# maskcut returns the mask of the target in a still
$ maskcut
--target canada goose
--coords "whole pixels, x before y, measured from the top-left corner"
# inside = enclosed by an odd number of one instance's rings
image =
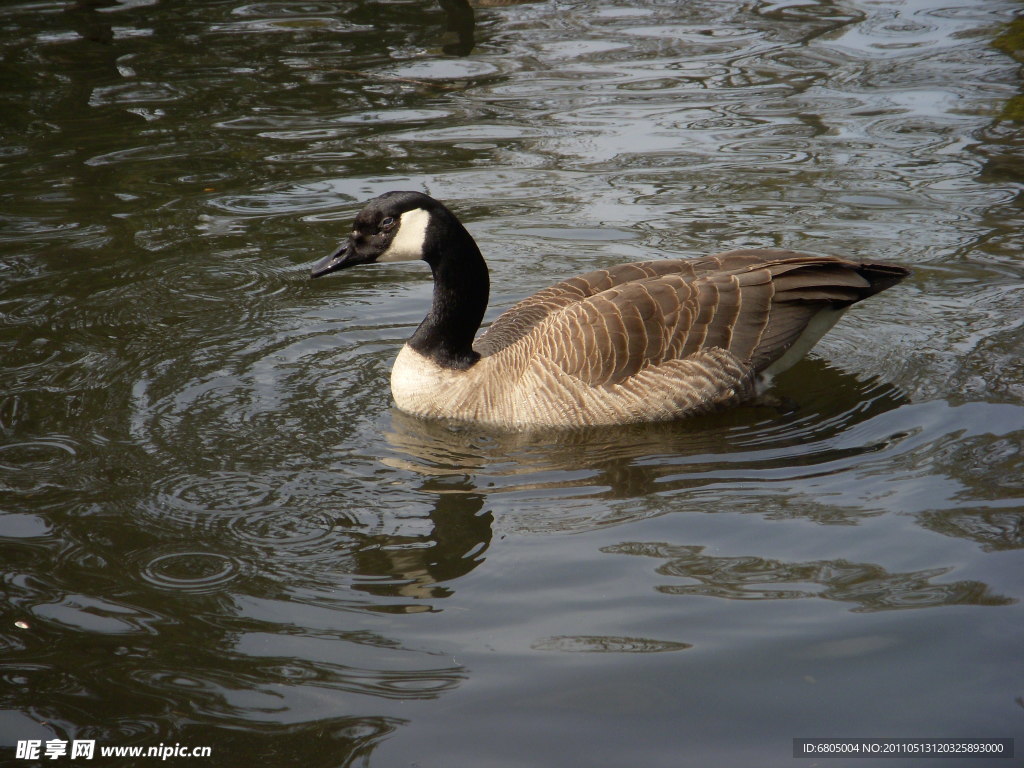
[[[400,352],[392,369],[391,388],[397,407],[416,416],[486,423],[510,429],[546,426],[561,427],[669,420],[704,412],[753,397],[771,378],[804,355],[852,304],[898,283],[910,272],[901,266],[863,263],[774,249],[737,250],[699,259],[670,259],[624,264],[567,279],[518,302],[475,339],[488,302],[489,272],[475,241],[452,212],[433,198],[417,192],[389,192],[369,202],[357,216],[347,242],[311,269],[313,279],[354,265],[422,259],[429,264],[435,284],[430,312]]]

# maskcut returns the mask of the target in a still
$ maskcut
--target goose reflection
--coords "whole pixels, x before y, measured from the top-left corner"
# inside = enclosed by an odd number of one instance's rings
[[[438,0],[439,4],[446,15],[447,24],[442,46],[444,53],[449,55],[466,56],[472,52],[475,44],[475,16],[472,8],[467,0]]]
[[[437,0],[446,17],[446,29],[442,39],[442,49],[445,54],[457,56],[468,56],[475,46],[476,19],[473,7],[502,7],[536,2],[539,0],[475,0],[471,3],[467,0]]]
[[[472,485],[466,482],[447,482],[443,479],[426,481],[420,489],[434,496],[434,509],[428,514],[429,530],[419,535],[403,535],[385,534],[368,537],[354,556],[357,573],[372,579],[353,584],[354,589],[375,595],[425,599],[444,598],[452,593],[446,584],[466,575],[480,564],[492,538],[493,515],[488,511],[483,511],[485,496],[473,492]],[[375,611],[409,613],[431,610],[429,605],[380,603],[374,606]]]
[[[846,524],[881,512],[864,502],[858,507],[807,496],[799,482],[768,497],[764,488],[831,474],[863,476],[865,463],[898,461],[914,445],[907,433],[891,432],[890,414],[908,402],[893,386],[859,378],[810,358],[779,379],[777,391],[797,394],[792,401],[739,409],[677,423],[541,433],[497,433],[478,426],[422,421],[393,411],[385,463],[423,476],[422,489],[438,495],[431,535],[433,554],[408,553],[412,560],[391,559],[391,573],[402,572],[407,595],[437,594],[437,581],[466,571],[490,540],[494,514],[478,510],[509,508],[501,527],[519,527],[534,531],[581,531],[669,512],[736,512],[750,497],[749,509],[769,518],[798,518]],[[848,603],[854,613],[955,605],[1002,606],[1014,601],[977,580],[944,581],[952,567],[900,572],[874,563],[835,559],[789,561],[753,553],[724,556],[687,541],[626,541],[600,549],[606,555],[647,557],[657,561],[656,572],[666,580],[655,588],[664,594],[742,600],[821,599]],[[543,641],[539,648],[602,650],[611,639],[561,636]],[[594,494],[615,500],[660,494],[664,504],[594,505]],[[596,508],[611,509],[616,519],[594,518]],[[540,503],[520,503],[532,493]],[[514,496],[518,501],[508,505],[501,495]]]
[[[381,460],[389,466],[435,477],[460,477],[482,494],[522,491],[557,497],[628,499],[668,491],[683,491],[741,479],[756,479],[766,473],[801,475],[811,472],[842,471],[846,460],[877,451],[899,436],[885,433],[882,418],[871,431],[854,429],[900,406],[906,399],[891,385],[856,378],[817,359],[807,359],[779,378],[776,391],[784,393],[783,399],[678,422],[530,433],[502,433],[478,426],[419,420],[394,409],[386,439],[391,449]],[[558,525],[557,519],[547,519],[545,528]],[[865,442],[861,432],[876,435]]]

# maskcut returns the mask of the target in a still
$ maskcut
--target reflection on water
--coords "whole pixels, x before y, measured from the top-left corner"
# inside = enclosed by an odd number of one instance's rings
[[[537,650],[568,652],[636,653],[651,653],[684,650],[693,646],[684,643],[665,641],[656,641],[644,638],[564,636],[547,638],[534,643],[530,648]]]
[[[423,486],[422,491],[437,494],[436,502],[424,521],[429,527],[420,535],[382,536],[366,542],[357,556],[358,572],[375,578],[357,584],[356,589],[383,596],[388,595],[421,598],[445,598],[452,592],[444,584],[465,575],[482,562],[492,535],[493,515],[489,512],[482,512],[484,497],[449,485],[438,487]],[[404,604],[401,609],[407,611],[416,609]],[[377,610],[385,610],[385,606],[376,606]]]
[[[985,584],[973,581],[933,584],[930,580],[946,575],[953,568],[935,569],[912,573],[889,573],[877,565],[852,563],[840,560],[799,563],[784,563],[757,557],[716,557],[706,554],[702,546],[681,546],[653,543],[629,543],[603,549],[608,554],[638,555],[666,560],[657,570],[660,575],[676,577],[686,582],[660,585],[656,588],[665,594],[706,596],[746,600],[773,600],[817,597],[856,604],[855,611],[871,611],[956,605],[1007,605],[1015,600],[991,594]]]
[[[1023,402],[1020,21],[1009,0],[775,3],[337,2],[42,2],[8,2],[0,11],[0,84],[12,107],[0,110],[0,329],[1,751],[19,738],[89,738],[106,745],[211,744],[218,767],[283,762],[315,766],[419,764],[789,765],[792,736],[845,732],[878,737],[964,733],[1019,737]],[[311,285],[304,265],[331,247],[364,200],[394,188],[422,189],[456,207],[488,256],[494,287],[490,316],[562,277],[623,261],[771,245],[913,265],[913,280],[845,316],[810,358],[780,377],[768,402],[686,422],[520,436],[413,420],[392,409],[387,384],[391,361],[430,303],[427,273],[407,264]]]
[[[864,454],[879,452],[908,436],[900,431],[863,444],[865,421],[884,422],[883,415],[906,401],[890,384],[863,385],[854,377],[817,360],[807,360],[779,379],[769,404],[743,406],[726,412],[675,423],[661,423],[520,434],[503,434],[468,425],[417,420],[394,410],[386,437],[395,454],[381,459],[385,464],[431,476],[468,474],[486,478],[482,493],[519,492],[534,489],[547,493],[561,488],[574,495],[616,499],[695,488],[743,479],[773,479],[773,471],[786,476],[838,473],[861,461]],[[841,438],[844,432],[856,433],[852,441]]]

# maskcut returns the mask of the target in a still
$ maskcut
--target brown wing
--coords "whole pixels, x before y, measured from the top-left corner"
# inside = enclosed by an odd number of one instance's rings
[[[716,271],[730,271],[765,261],[765,254],[798,255],[791,251],[752,250],[729,252],[699,259],[670,259],[622,264],[588,273],[565,280],[542,290],[519,302],[502,314],[473,345],[483,355],[492,354],[514,343],[527,334],[540,322],[555,312],[602,292],[626,283],[672,274],[692,278],[700,274]]]
[[[594,387],[619,384],[645,369],[672,360],[681,360],[707,349],[723,349],[758,372],[782,356],[803,334],[812,318],[822,309],[845,307],[899,281],[908,273],[903,268],[885,265],[865,265],[829,257],[808,256],[785,251],[753,250],[729,252],[700,260],[670,260],[623,265],[565,281],[518,304],[501,317],[477,345],[496,351],[521,339],[567,373]]]

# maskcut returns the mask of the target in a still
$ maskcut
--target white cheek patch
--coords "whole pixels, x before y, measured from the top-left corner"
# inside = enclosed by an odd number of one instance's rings
[[[401,215],[397,232],[388,249],[377,258],[376,262],[393,262],[423,259],[423,252],[430,215],[428,211],[420,207],[406,212]]]

